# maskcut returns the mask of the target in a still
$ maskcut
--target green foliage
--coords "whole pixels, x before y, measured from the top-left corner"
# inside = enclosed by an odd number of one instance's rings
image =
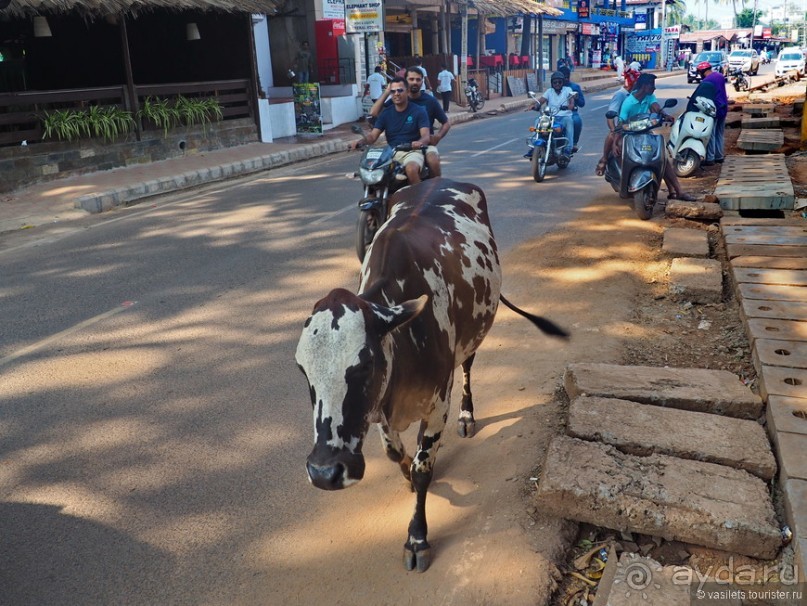
[[[762,10],[756,10],[756,19],[755,16],[755,10],[748,8],[746,8],[736,15],[736,27],[741,28],[749,28],[759,23],[761,18],[766,12]]]
[[[138,116],[149,120],[164,131],[164,136],[167,136],[169,130],[181,124],[188,126],[201,125],[206,132],[206,124],[223,119],[223,113],[220,105],[215,98],[189,98],[179,95],[173,103],[167,99],[147,97],[138,113]]]
[[[102,138],[106,141],[114,140],[121,135],[128,134],[134,127],[135,123],[131,113],[115,106],[106,107],[94,105],[85,110],[75,110],[69,109],[46,112],[40,117],[43,128],[43,139],[57,138],[58,140],[73,141],[83,137],[93,137]]]

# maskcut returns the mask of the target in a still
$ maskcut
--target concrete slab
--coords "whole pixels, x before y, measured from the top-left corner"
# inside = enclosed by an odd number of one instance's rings
[[[758,374],[760,394],[765,401],[772,395],[777,395],[800,398],[807,398],[807,370],[794,368],[777,367],[767,365],[763,365],[757,369]]]
[[[738,289],[740,296],[744,299],[761,299],[777,301],[793,301],[807,303],[807,288],[794,286],[759,284],[739,284]]]
[[[774,112],[776,106],[771,103],[746,103],[741,105],[741,112],[758,116],[763,115]]]
[[[732,267],[759,268],[778,269],[807,270],[807,254],[803,257],[776,257],[754,256],[749,255],[733,258],[730,263]],[[805,249],[805,253],[807,253],[807,249]]]
[[[741,267],[737,267],[732,264],[732,272],[735,279],[738,283],[753,283],[783,285],[798,286],[802,287],[807,286],[807,270],[792,269],[755,268]],[[807,292],[805,296],[807,299]]]
[[[667,255],[679,257],[709,257],[709,244],[707,232],[694,229],[676,228],[668,228],[664,230],[662,251]]]
[[[690,584],[681,582],[682,572],[680,566],[670,566],[664,567],[655,560],[624,551],[613,566],[613,572],[607,567],[600,581],[595,599],[592,606],[646,606],[650,604],[654,606],[691,606],[690,597]],[[693,571],[692,578],[696,578]]]
[[[794,561],[798,571],[799,577],[799,582],[803,583],[807,583],[807,539],[798,539],[794,547]]]
[[[807,435],[802,434],[784,433],[779,433],[778,438],[779,448],[777,454],[779,460],[780,470],[780,484],[784,486],[788,480],[798,479],[807,481],[807,448]]]
[[[724,239],[727,244],[743,244],[803,246],[807,245],[807,236],[789,227],[783,227],[780,231],[776,232],[772,231],[764,232],[756,231],[752,233],[745,231],[741,233],[724,233]],[[757,228],[748,228],[756,230]]]
[[[807,539],[807,480],[795,479],[788,479],[784,485],[784,491],[785,517],[796,539]]]
[[[807,255],[807,246],[789,245],[749,244],[727,244],[726,246],[728,259],[732,259],[741,256],[749,255],[762,256],[797,257]]]
[[[753,348],[754,366],[760,365],[779,366],[790,368],[796,368],[807,369],[807,341],[773,340],[775,339],[757,339],[754,343]]]
[[[742,129],[764,129],[779,128],[779,117],[769,117],[744,117],[742,120]]]
[[[731,418],[712,414],[658,407],[619,399],[583,396],[573,400],[569,412],[566,433],[573,437],[589,441],[595,441],[614,446],[626,454],[645,456],[655,453],[730,466],[736,469],[742,469],[764,480],[771,480],[777,472],[776,461],[764,429],[755,421]]]
[[[727,156],[721,168],[720,177],[715,188],[714,195],[719,201],[721,208],[725,210],[766,209],[792,209],[795,199],[795,195],[783,154],[778,153],[761,156]]]
[[[778,396],[774,395],[769,398],[766,411],[767,426],[770,437],[775,441],[775,434],[781,432],[807,435],[807,399]]]
[[[802,322],[807,320],[807,305],[798,301],[767,301],[763,299],[743,299],[740,307],[743,317],[747,321],[752,318],[769,318],[775,320],[790,320]]]
[[[784,145],[784,134],[782,130],[774,127],[770,130],[756,130],[763,127],[751,127],[750,130],[743,120],[743,129],[737,141],[737,147],[747,151],[777,151]]]
[[[640,457],[623,454],[616,448],[597,443],[561,436],[553,439],[549,446],[535,499],[542,510],[557,516],[624,531],[636,532],[695,544],[763,559],[775,558],[781,545],[780,531],[765,482],[743,471],[720,465],[659,455]]]
[[[722,266],[719,261],[710,259],[676,258],[672,260],[669,276],[669,290],[675,298],[701,304],[716,303],[722,301]]]
[[[754,216],[749,217],[737,215],[725,215],[720,221],[721,229],[725,229],[730,226],[751,226],[755,225],[762,226],[804,226],[804,219],[797,215],[790,215],[783,217],[776,217]]]
[[[763,413],[763,401],[740,381],[737,376],[727,371],[715,370],[636,366],[623,366],[610,364],[578,363],[568,365],[564,375],[565,389],[570,399],[583,395],[615,398],[685,410],[725,415],[737,418],[756,419]]]
[[[791,320],[781,320],[773,318],[748,318],[744,316],[748,336],[752,344],[758,339],[766,339],[770,338],[788,340],[807,340],[807,324],[799,319]],[[764,313],[761,308],[774,307],[769,303],[783,303],[781,302],[773,302],[749,300],[743,302],[742,310],[745,314],[746,307],[752,308],[752,313]],[[790,305],[798,305],[805,307],[803,303],[786,303]],[[762,305],[752,305],[758,302]],[[784,318],[787,314],[782,314]]]

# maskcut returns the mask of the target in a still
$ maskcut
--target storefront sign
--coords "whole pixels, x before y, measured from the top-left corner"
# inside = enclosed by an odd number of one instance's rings
[[[578,18],[582,18],[586,19],[590,17],[589,8],[589,4],[588,0],[577,0],[577,8]]]
[[[382,0],[344,0],[346,29],[347,33],[376,33],[384,30],[384,26],[383,5]]]
[[[647,29],[647,13],[635,13],[634,18],[634,27],[636,31],[638,31]]]
[[[681,26],[676,24],[675,26],[665,27],[663,34],[664,38],[669,39],[680,39],[680,32]]]
[[[563,34],[567,32],[567,23],[562,21],[543,19],[543,34]]]
[[[322,0],[323,14],[322,19],[338,19],[340,20],[345,18],[345,0]]]
[[[595,36],[600,36],[600,29],[597,24],[587,23],[580,23],[580,33],[584,35]]]

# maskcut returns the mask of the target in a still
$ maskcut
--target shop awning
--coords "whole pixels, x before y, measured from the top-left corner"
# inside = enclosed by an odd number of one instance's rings
[[[286,3],[282,0],[240,0],[236,1],[216,0],[9,0],[0,0],[0,9],[0,16],[7,16],[23,18],[39,15],[53,15],[74,12],[90,17],[104,17],[109,15],[132,14],[155,10],[187,11],[185,10],[273,14]]]

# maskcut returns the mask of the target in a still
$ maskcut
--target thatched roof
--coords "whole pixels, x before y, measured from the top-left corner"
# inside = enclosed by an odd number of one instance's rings
[[[475,8],[480,14],[484,14],[490,16],[514,16],[522,14],[527,14],[557,16],[562,14],[561,10],[533,0],[470,0],[470,5]]]
[[[191,10],[273,14],[284,4],[284,0],[115,0],[9,0],[0,0],[0,15],[8,15],[14,17],[28,17],[39,15],[57,14],[75,11],[86,16],[96,16],[103,17],[108,15],[135,14],[158,9],[177,11]]]

